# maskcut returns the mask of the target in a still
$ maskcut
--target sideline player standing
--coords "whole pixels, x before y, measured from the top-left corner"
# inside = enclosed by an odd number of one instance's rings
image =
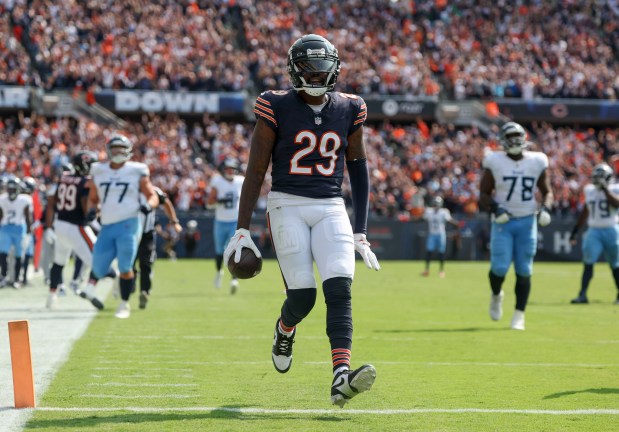
[[[504,294],[502,288],[506,274],[513,260],[516,276],[515,290],[516,300],[515,309],[511,323],[511,328],[517,330],[525,330],[525,310],[530,292],[533,261],[537,247],[537,222],[543,227],[551,222],[550,209],[553,204],[553,196],[546,170],[548,166],[548,157],[541,152],[527,151],[526,131],[519,123],[509,122],[501,127],[499,139],[504,151],[491,152],[484,158],[483,165],[484,169],[480,185],[480,204],[482,208],[491,212],[493,216],[490,242],[491,266],[489,277],[492,293],[490,307],[490,316],[494,321],[502,318],[502,303]],[[536,185],[542,195],[542,206],[536,219],[538,205],[535,198],[535,189]]]
[[[359,393],[369,390],[375,381],[376,370],[371,364],[350,371],[353,326],[352,315],[351,288],[355,267],[355,250],[359,252],[368,268],[379,270],[380,266],[366,239],[366,230],[369,201],[369,177],[363,134],[363,124],[367,116],[366,105],[360,97],[333,91],[340,69],[340,62],[336,48],[322,36],[311,34],[299,38],[288,51],[288,69],[294,90],[264,92],[257,99],[254,110],[257,120],[252,139],[248,166],[241,196],[237,229],[224,254],[225,263],[232,256],[238,262],[243,247],[247,247],[260,254],[249,233],[250,222],[270,161],[272,161],[272,189],[268,196],[267,215],[273,243],[286,288],[286,298],[275,326],[272,360],[277,371],[283,373],[290,370],[296,327],[310,312],[315,304],[317,293],[313,267],[315,261],[322,280],[322,286],[327,309],[326,331],[330,341],[333,370],[331,402],[341,407]],[[355,220],[353,231],[344,203],[341,188],[346,164],[351,183]]]
[[[429,269],[432,256],[435,251],[438,253],[439,265],[439,278],[445,278],[444,266],[446,246],[446,223],[450,223],[457,228],[459,227],[458,223],[453,219],[449,210],[443,207],[443,197],[437,196],[432,199],[430,208],[425,209],[422,218],[428,222],[428,236],[426,242],[426,250],[425,269],[422,273],[422,276],[429,276]]]
[[[106,145],[109,161],[93,164],[91,171],[91,184],[89,194],[87,220],[95,220],[98,207],[100,210],[101,230],[93,251],[93,271],[96,277],[101,278],[107,273],[113,260],[117,258],[120,277],[121,302],[115,314],[117,318],[129,318],[130,314],[129,298],[134,288],[135,278],[133,271],[133,265],[137,252],[141,228],[138,216],[140,211],[146,212],[158,206],[159,200],[150,180],[148,167],[142,163],[131,161],[133,145],[124,135],[116,135],[110,139]],[[140,204],[140,192],[147,200]]]
[[[244,176],[238,174],[239,168],[238,161],[228,158],[222,163],[220,170],[222,174],[213,178],[210,187],[211,187],[207,201],[207,207],[215,207],[215,216],[213,229],[215,246],[216,260],[216,276],[214,282],[215,288],[219,289],[221,287],[222,277],[224,272],[222,267],[224,251],[229,241],[234,234],[237,224],[239,208],[239,203]],[[233,276],[230,286],[230,290],[231,294],[235,294],[238,287],[238,280]]]
[[[589,284],[593,276],[593,268],[603,251],[607,262],[610,266],[617,290],[617,297],[615,303],[619,305],[619,225],[617,225],[619,216],[619,183],[611,183],[613,171],[608,164],[599,164],[594,167],[592,174],[592,183],[585,186],[584,191],[584,199],[585,205],[571,233],[570,240],[573,246],[576,242],[575,238],[581,225],[587,221],[588,228],[583,237],[582,248],[584,267],[581,280],[581,288],[578,296],[571,301],[572,304],[588,304],[587,292]]]
[[[6,191],[0,195],[0,287],[4,286],[8,283],[7,279],[8,267],[8,255],[12,247],[14,258],[14,280],[10,282],[11,286],[16,289],[21,288],[18,279],[21,270],[22,258],[22,250],[25,236],[30,234],[32,222],[32,197],[28,195],[20,193],[20,185],[19,180],[15,178],[10,178],[6,185]]]

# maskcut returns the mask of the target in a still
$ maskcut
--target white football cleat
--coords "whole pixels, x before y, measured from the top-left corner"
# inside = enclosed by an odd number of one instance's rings
[[[232,279],[230,285],[230,294],[233,295],[237,292],[239,285],[239,283],[237,279]]]
[[[57,307],[58,299],[58,294],[55,292],[50,292],[47,299],[46,304],[46,308],[49,309],[54,309]]]
[[[216,273],[216,275],[214,281],[214,285],[216,289],[220,289],[221,287],[223,275],[223,268]]]
[[[524,312],[519,310],[515,310],[514,313],[511,323],[511,328],[515,330],[525,330],[525,316]]]
[[[129,318],[130,316],[130,306],[128,302],[124,301],[122,301],[119,305],[116,311],[115,316],[116,318],[125,319]]]
[[[295,328],[290,336],[284,335],[279,329],[279,318],[276,323],[272,348],[272,361],[276,370],[281,373],[286,373],[290,369],[292,361],[293,345],[296,332],[296,326]]]
[[[370,390],[376,378],[376,370],[373,365],[367,364],[353,371],[348,370],[344,370],[335,376],[331,388],[331,403],[342,408],[347,402],[358,394]]]
[[[504,294],[503,290],[497,295],[492,294],[491,297],[489,312],[492,320],[497,321],[501,319],[503,314],[502,305]]]

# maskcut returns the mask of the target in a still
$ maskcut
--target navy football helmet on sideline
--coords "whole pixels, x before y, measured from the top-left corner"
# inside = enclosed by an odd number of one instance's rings
[[[609,183],[613,175],[613,171],[610,166],[604,163],[596,165],[593,169],[592,174],[592,184],[598,187],[607,186]]]
[[[519,155],[527,147],[526,134],[527,136],[525,129],[520,124],[513,122],[507,122],[501,127],[499,135],[499,140],[505,151],[507,153],[511,155]]]
[[[72,161],[73,170],[77,175],[84,176],[89,174],[92,163],[98,162],[98,158],[97,154],[91,151],[80,151],[73,156]]]
[[[337,80],[340,70],[340,62],[337,49],[328,40],[321,36],[314,34],[309,34],[301,37],[291,46],[288,52],[288,56],[287,67],[293,87],[297,91],[304,91],[311,96],[320,96],[329,91],[333,90]]]

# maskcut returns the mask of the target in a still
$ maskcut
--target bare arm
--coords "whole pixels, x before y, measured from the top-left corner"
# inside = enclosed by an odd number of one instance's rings
[[[24,210],[24,215],[26,222],[26,226],[27,232],[29,235],[31,231],[32,219],[33,219],[32,214],[30,210],[30,207],[26,207]]]
[[[611,193],[608,187],[603,187],[602,190],[604,193],[610,205],[615,208],[619,208],[619,196],[615,195],[616,194]]]
[[[145,176],[141,177],[140,182],[140,191],[145,197],[148,203],[152,209],[158,208],[159,204],[159,198],[154,189],[151,181],[149,176]]]
[[[495,181],[492,172],[488,169],[484,169],[480,183],[480,209],[486,211],[491,212],[494,201],[492,197],[493,192],[495,187]]]
[[[554,203],[554,196],[551,188],[549,176],[547,174],[547,170],[544,170],[538,179],[537,186],[542,196],[542,205],[548,209],[551,209]]]
[[[164,214],[165,213],[173,227],[176,232],[179,233],[182,231],[182,226],[181,226],[177,216],[173,205],[167,196],[163,205]]]
[[[99,200],[98,192],[93,179],[88,180],[88,185],[89,191],[87,205],[87,213],[92,209],[98,210]]]
[[[577,221],[572,230],[570,237],[570,243],[573,245],[577,244],[576,243],[576,236],[581,226],[584,225],[587,219],[589,214],[588,209],[589,208],[585,205],[577,220]]]
[[[207,206],[215,206],[216,202],[217,204],[217,199],[218,193],[217,189],[213,187],[211,187],[211,189],[207,198]]]
[[[49,197],[46,205],[45,214],[45,221],[44,228],[51,228],[53,225],[55,210],[55,208],[57,201],[56,195]],[[86,210],[86,205],[82,207]]]
[[[263,120],[258,119],[252,137],[248,164],[242,188],[239,206],[239,212],[237,228],[249,229],[251,221],[252,214],[259,196],[261,187],[263,183],[270,161],[276,137],[275,132],[266,125]]]

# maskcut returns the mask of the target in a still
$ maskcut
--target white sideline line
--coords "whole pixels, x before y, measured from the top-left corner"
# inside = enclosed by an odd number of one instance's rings
[[[189,372],[193,372],[193,369],[189,368],[162,368],[158,367],[152,368],[146,368],[142,367],[142,362],[140,362],[140,366],[132,367],[123,367],[125,368],[117,367],[93,367],[92,370],[103,370],[126,371],[134,371],[137,369],[141,370],[156,371],[166,371]]]
[[[251,408],[205,407],[134,407],[112,408],[90,407],[39,407],[32,410],[59,412],[118,412],[127,411],[141,413],[182,412],[207,412],[220,411],[243,414],[297,414],[302,415],[333,414],[340,413],[346,415],[350,414],[367,415],[392,415],[415,414],[428,414],[437,413],[442,414],[479,413],[553,415],[619,415],[619,409],[587,409],[565,410],[519,409],[495,409],[461,408],[448,409],[436,408],[401,409],[373,410],[337,409],[273,409]]]
[[[84,385],[88,386],[109,387],[197,387],[199,384],[192,384],[170,383],[167,384],[163,383],[131,383],[109,382],[104,383],[88,383]]]
[[[91,398],[108,399],[151,399],[160,398],[171,399],[194,398],[196,395],[183,395],[177,394],[169,395],[135,395],[131,396],[117,395],[95,394],[83,394],[79,397]]]
[[[608,368],[619,367],[619,364],[612,364],[562,363],[515,363],[511,362],[507,363],[493,362],[426,362],[404,361],[387,361],[373,360],[369,362],[375,365],[408,365],[431,366],[485,366],[508,367],[546,367],[550,368],[557,367],[603,368]],[[177,361],[141,361],[140,364],[169,364],[192,365],[250,365],[271,364],[271,361],[185,361],[179,360]],[[322,361],[311,362],[310,361],[300,362],[306,365],[330,365],[332,362]],[[100,363],[105,364],[117,364],[126,363],[126,360],[101,360]],[[112,370],[117,368],[108,368]]]

